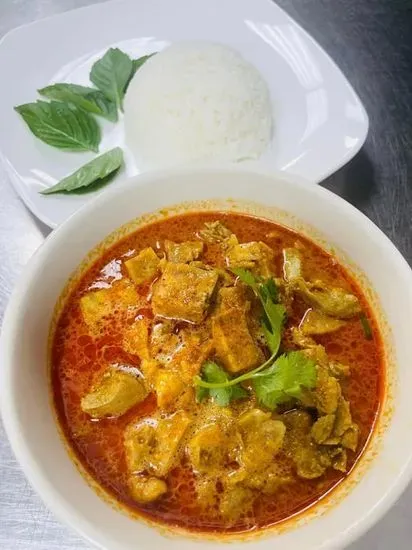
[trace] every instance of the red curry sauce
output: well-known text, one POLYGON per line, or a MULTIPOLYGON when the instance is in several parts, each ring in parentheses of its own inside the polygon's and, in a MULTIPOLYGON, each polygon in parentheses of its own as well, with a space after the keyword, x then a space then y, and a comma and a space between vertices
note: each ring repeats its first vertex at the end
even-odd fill
MULTIPOLYGON (((180 242, 193 239, 206 221, 221 220, 238 238, 240 242, 262 241, 276 250, 276 275, 281 276, 281 253, 283 248, 294 246, 297 241, 303 244, 305 268, 314 278, 321 277, 325 282, 347 289, 358 297, 371 326, 373 335, 371 340, 366 339, 359 319, 350 320, 339 332, 317 338, 331 358, 352 366, 351 376, 342 383, 343 393, 350 402, 353 419, 360 427, 359 449, 349 457, 348 473, 362 452, 372 432, 379 409, 384 382, 384 368, 382 342, 372 313, 358 285, 330 254, 299 234, 266 220, 235 213, 209 213, 182 214, 141 228, 109 249, 86 273, 69 299, 59 321, 53 342, 51 375, 54 401, 60 423, 71 448, 92 477, 122 504, 141 515, 162 523, 179 526, 197 531, 242 531, 271 526, 312 505, 324 496, 348 475, 330 469, 321 479, 304 480, 288 485, 273 496, 261 496, 254 505, 253 512, 242 518, 234 525, 226 529, 202 511, 196 502, 194 477, 189 466, 184 462, 170 473, 168 479, 169 490, 166 496, 158 502, 146 505, 137 504, 129 495, 123 438, 124 429, 131 421, 155 411, 156 400, 153 394, 119 418, 93 420, 81 410, 80 399, 88 391, 97 372, 107 363, 116 362, 139 367, 139 358, 126 353, 121 347, 121 335, 125 325, 132 323, 136 316, 152 316, 150 308, 144 306, 144 297, 151 291, 149 286, 141 287, 142 304, 128 316, 113 316, 105 329, 97 336, 90 335, 81 315, 79 300, 88 290, 106 287, 125 276, 123 262, 147 246, 159 250, 164 239, 180 242)), ((305 310, 305 305, 296 300, 294 314, 288 321, 289 325, 298 322, 305 310)), ((213 246, 205 254, 206 261, 214 263, 213 246)))

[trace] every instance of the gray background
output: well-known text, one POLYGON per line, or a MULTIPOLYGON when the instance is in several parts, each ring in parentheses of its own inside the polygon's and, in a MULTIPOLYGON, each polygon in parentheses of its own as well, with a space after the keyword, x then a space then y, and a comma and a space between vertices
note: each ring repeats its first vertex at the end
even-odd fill
MULTIPOLYGON (((412 226, 411 222, 412 186, 409 180, 412 162, 412 0, 277 0, 280 4, 310 32, 332 56, 352 83, 365 105, 370 117, 371 127, 365 147, 351 163, 327 180, 324 185, 353 203, 370 217, 395 243, 412 264, 412 226)), ((0 549, 5 550, 81 550, 91 548, 57 521, 29 486, 15 461, 0 423, 0 549)), ((33 218, 16 196, 5 178, 5 173, 0 173, 0 323, 11 291, 26 262, 48 234, 48 229, 33 218)), ((351 550, 382 550, 386 549, 409 550, 412 546, 412 485, 396 505, 377 526, 352 546, 351 550)), ((92 3, 87 0, 0 0, 0 36, 12 28, 21 24, 92 3)))

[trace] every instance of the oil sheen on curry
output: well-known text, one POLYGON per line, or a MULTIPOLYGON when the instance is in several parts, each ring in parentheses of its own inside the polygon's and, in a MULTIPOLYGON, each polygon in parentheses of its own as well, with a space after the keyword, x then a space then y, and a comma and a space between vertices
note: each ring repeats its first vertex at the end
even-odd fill
POLYGON ((359 288, 335 258, 302 236, 270 221, 236 213, 204 212, 171 217, 142 227, 112 247, 87 271, 68 300, 55 330, 52 355, 52 384, 59 421, 75 455, 96 482, 132 512, 160 523, 200 532, 241 532, 269 527, 313 505, 346 478, 365 447, 378 414, 383 386, 384 361, 380 336, 372 314, 359 288))

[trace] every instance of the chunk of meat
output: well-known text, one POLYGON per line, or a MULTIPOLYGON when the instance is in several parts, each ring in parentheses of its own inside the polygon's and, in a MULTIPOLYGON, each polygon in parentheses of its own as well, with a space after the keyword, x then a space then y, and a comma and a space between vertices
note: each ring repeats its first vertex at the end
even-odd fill
POLYGON ((139 356, 140 359, 150 359, 149 340, 149 331, 150 321, 145 318, 138 319, 124 331, 123 340, 123 349, 131 354, 139 356))
POLYGON ((292 283, 298 279, 302 277, 302 262, 301 255, 300 251, 296 248, 287 248, 283 250, 283 272, 284 278, 287 283, 292 283))
POLYGON ((209 404, 201 408, 202 418, 201 422, 194 435, 189 442, 187 448, 187 453, 195 472, 211 476, 225 476, 225 465, 233 462, 237 462, 243 447, 241 438, 239 433, 232 413, 230 409, 209 404))
POLYGON ((199 232, 200 237, 207 242, 212 243, 221 243, 229 239, 232 234, 232 232, 227 228, 219 221, 215 221, 213 222, 205 222, 204 229, 199 232))
POLYGON ((250 333, 245 310, 237 309, 233 308, 215 316, 212 321, 212 328, 213 340, 217 356, 221 362, 229 372, 235 373, 241 371, 251 369, 257 366, 264 360, 262 352, 253 339, 250 333))
POLYGON ((300 324, 299 328, 303 335, 321 335, 333 332, 335 332, 345 325, 345 321, 339 320, 312 309, 309 309, 300 324))
POLYGON ((161 278, 155 286, 153 294, 152 304, 155 315, 167 318, 174 319, 183 320, 194 323, 201 323, 206 315, 214 291, 218 280, 218 274, 214 271, 207 271, 189 265, 168 263, 165 268, 161 278))
POLYGON ((354 452, 357 450, 359 437, 359 427, 354 423, 343 435, 341 439, 341 443, 343 447, 350 450, 354 452))
POLYGON ((311 432, 312 437, 316 443, 321 444, 330 438, 333 432, 335 423, 335 414, 330 414, 328 415, 322 416, 314 423, 312 427, 311 432))
POLYGON ((213 344, 212 340, 209 336, 208 332, 204 333, 198 333, 188 330, 187 333, 182 333, 182 346, 173 357, 172 364, 173 366, 178 372, 185 384, 192 384, 194 375, 199 374, 202 365, 210 354, 213 348, 213 344))
POLYGON ((163 369, 158 372, 156 377, 155 386, 158 407, 162 410, 172 408, 177 403, 179 398, 183 393, 185 389, 185 385, 182 379, 177 373, 170 370, 163 369))
POLYGON ((125 262, 125 266, 131 279, 133 280, 135 284, 139 285, 154 278, 158 270, 160 259, 152 248, 149 247, 142 250, 137 256, 133 257, 125 262))
POLYGON ((130 308, 138 305, 139 299, 134 287, 128 280, 121 280, 116 282, 109 288, 89 292, 80 298, 80 306, 83 318, 89 329, 92 334, 98 335, 101 329, 104 325, 105 318, 116 312, 125 312, 130 308))
POLYGON ((164 477, 178 460, 182 449, 182 444, 187 430, 192 422, 192 417, 183 411, 179 411, 172 415, 161 419, 148 418, 144 419, 136 424, 129 425, 125 432, 125 445, 127 462, 130 472, 134 472, 139 473, 143 471, 147 471, 159 477, 164 477))
POLYGON ((209 513, 211 513, 212 509, 215 505, 217 500, 216 483, 216 479, 212 478, 204 477, 198 477, 196 480, 196 485, 195 485, 197 500, 199 505, 204 509, 209 509, 209 513))
POLYGON ((150 345, 151 355, 157 359, 161 363, 166 365, 170 362, 172 357, 181 345, 181 338, 175 331, 175 322, 168 320, 157 323, 153 326, 150 338, 150 345))
POLYGON ((247 242, 249 243, 236 244, 228 249, 226 258, 228 265, 232 268, 241 268, 248 269, 259 275, 266 278, 272 276, 272 267, 274 256, 273 250, 263 242, 247 242))
POLYGON ((140 365, 140 370, 142 373, 145 380, 146 386, 152 389, 154 388, 156 377, 160 369, 160 365, 158 361, 154 359, 143 359, 140 365))
POLYGON ((221 516, 224 518, 228 525, 235 523, 238 518, 243 514, 247 513, 252 508, 255 497, 255 493, 251 490, 240 485, 237 485, 225 490, 221 498, 219 509, 221 516))
POLYGON ((202 473, 211 476, 221 473, 227 459, 228 451, 225 442, 225 435, 220 426, 215 424, 205 426, 198 431, 189 442, 187 447, 188 455, 195 473, 202 473))
POLYGON ((312 283, 306 282, 302 279, 298 279, 296 289, 298 293, 304 300, 310 306, 318 309, 325 314, 334 317, 341 319, 348 319, 360 313, 361 309, 358 298, 354 295, 341 288, 329 287, 321 281, 317 281, 312 283))
POLYGON ((284 469, 280 468, 278 464, 274 463, 265 469, 248 473, 244 481, 244 485, 254 490, 257 490, 267 495, 273 495, 277 493, 280 488, 286 484, 292 481, 291 471, 287 473, 290 475, 285 475, 284 469))
POLYGON ((93 386, 90 392, 83 397, 81 401, 81 407, 84 412, 95 418, 101 418, 107 416, 111 416, 115 417, 123 414, 133 406, 142 401, 147 395, 147 391, 142 380, 133 375, 123 371, 110 368, 104 372, 100 378, 93 386))
POLYGON ((224 287, 220 288, 218 293, 217 300, 217 308, 219 313, 222 313, 226 311, 231 309, 235 309, 245 311, 249 311, 251 304, 247 296, 247 290, 244 285, 238 285, 236 286, 224 287))
POLYGON ((203 251, 204 247, 204 243, 201 241, 188 241, 180 243, 175 243, 166 239, 165 244, 166 255, 169 262, 178 263, 188 263, 197 260, 201 255, 203 251))
POLYGON ((317 381, 315 389, 310 392, 313 399, 313 404, 321 414, 332 414, 336 412, 341 395, 341 388, 335 377, 329 375, 328 370, 319 366, 317 368, 317 381))
POLYGON ((239 429, 244 443, 244 449, 242 453, 241 460, 242 464, 248 471, 261 470, 267 467, 282 447, 284 437, 286 430, 284 423, 279 420, 273 420, 270 413, 265 413, 258 409, 253 409, 244 413, 239 417, 238 422, 239 429))
POLYGON ((130 492, 133 498, 139 503, 146 504, 157 500, 168 491, 165 481, 151 476, 140 476, 132 476, 129 481, 130 492))

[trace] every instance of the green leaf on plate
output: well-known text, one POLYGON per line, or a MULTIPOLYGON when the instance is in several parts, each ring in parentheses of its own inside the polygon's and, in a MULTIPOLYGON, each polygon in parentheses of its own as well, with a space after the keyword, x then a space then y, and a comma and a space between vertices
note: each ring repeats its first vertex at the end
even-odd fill
POLYGON ((47 144, 60 149, 74 151, 92 151, 97 152, 101 137, 100 129, 95 119, 87 113, 73 105, 55 101, 47 102, 38 100, 37 102, 20 105, 14 108, 22 117, 34 135, 47 144))
POLYGON ((114 175, 121 166, 123 162, 123 151, 117 147, 95 158, 91 161, 83 166, 73 173, 63 179, 55 185, 41 192, 45 195, 57 193, 67 193, 74 192, 87 187, 99 181, 114 175))
POLYGON ((129 79, 126 85, 125 89, 125 93, 126 91, 130 83, 130 82, 138 69, 140 69, 143 64, 151 57, 157 53, 158 52, 154 52, 154 53, 147 55, 145 55, 137 59, 133 59, 133 69, 129 79))
POLYGON ((50 99, 65 102, 69 102, 86 111, 103 117, 115 123, 118 118, 116 105, 111 101, 100 91, 93 88, 74 84, 64 83, 57 83, 38 90, 40 94, 50 99))
POLYGON ((117 48, 110 48, 100 60, 96 61, 92 67, 90 74, 90 79, 95 85, 107 98, 115 103, 116 107, 122 109, 124 93, 128 83, 134 70, 132 59, 126 54, 117 48))

